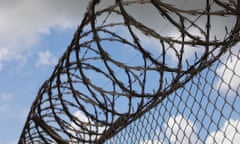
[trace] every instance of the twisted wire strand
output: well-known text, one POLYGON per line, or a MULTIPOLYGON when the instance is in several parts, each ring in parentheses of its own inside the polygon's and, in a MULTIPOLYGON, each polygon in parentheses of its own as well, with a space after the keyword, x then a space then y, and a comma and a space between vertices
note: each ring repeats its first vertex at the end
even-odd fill
POLYGON ((174 6, 159 0, 134 0, 124 1, 118 0, 103 8, 97 6, 103 2, 94 0, 90 3, 87 11, 80 25, 77 29, 71 43, 59 61, 55 69, 50 77, 40 88, 36 98, 33 103, 18 143, 20 144, 33 143, 101 143, 113 136, 152 108, 159 104, 162 100, 173 92, 182 87, 197 74, 207 67, 209 67, 239 41, 239 1, 230 1, 224 2, 216 0, 209 0, 203 1, 206 6, 202 9, 180 9, 174 6), (180 37, 172 37, 145 24, 129 12, 130 6, 150 6, 159 16, 154 19, 168 22, 171 27, 175 29, 180 37), (234 17, 237 21, 232 26, 230 31, 226 30, 223 38, 214 38, 211 34, 212 17, 221 17, 224 16, 234 17), (194 57, 190 59, 186 58, 185 53, 191 49, 198 49, 202 52, 196 52, 194 57), (156 41, 155 45, 147 45, 144 43, 147 37, 151 42, 156 41), (173 54, 175 58, 175 64, 171 64, 170 59, 173 54), (129 62, 131 56, 137 56, 136 60, 129 62), (199 19, 204 19, 204 24, 199 23, 199 19), (191 29, 195 29, 198 33, 192 33, 191 29), (211 8, 218 5, 218 9, 211 8))

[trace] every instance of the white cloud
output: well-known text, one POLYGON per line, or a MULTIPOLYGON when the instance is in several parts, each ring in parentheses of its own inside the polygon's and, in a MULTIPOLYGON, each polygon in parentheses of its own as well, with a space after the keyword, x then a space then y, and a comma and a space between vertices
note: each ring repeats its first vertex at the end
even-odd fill
MULTIPOLYGON (((146 5, 138 4, 133 4, 128 6, 127 10, 131 16, 132 16, 138 21, 151 28, 162 36, 171 37, 176 40, 181 40, 181 32, 175 26, 165 19, 160 17, 159 11, 157 11, 155 7, 150 4, 144 4, 146 5)), ((211 28, 211 35, 210 39, 214 41, 216 36, 217 40, 222 40, 225 35, 225 26, 230 30, 232 29, 235 23, 236 19, 234 16, 225 17, 219 16, 213 16, 210 24, 215 26, 211 28)), ((177 0, 179 1, 173 0, 167 0, 165 1, 161 1, 172 5, 172 6, 187 10, 192 9, 205 9, 205 3, 202 1, 195 1, 177 0)), ((203 54, 204 48, 189 45, 185 45, 183 58, 185 62, 185 58, 186 59, 193 62, 192 58, 194 58, 196 52, 200 58, 203 54)), ((202 39, 205 39, 205 37, 199 29, 193 26, 189 27, 192 24, 185 21, 185 26, 187 31, 191 34, 202 39)), ((158 53, 161 46, 158 41, 154 41, 150 38, 146 38, 141 35, 137 34, 144 44, 152 47, 156 49, 158 53)), ((205 17, 192 16, 188 15, 184 15, 190 20, 193 20, 195 24, 196 24, 204 30, 205 29, 206 21, 205 17)), ((172 60, 174 64, 178 60, 176 56, 176 52, 180 53, 181 44, 175 45, 176 51, 170 50, 166 52, 171 58, 167 61, 172 60)), ((179 18, 173 14, 169 14, 176 22, 179 18)), ((184 41, 191 41, 192 39, 186 36, 184 41)), ((213 10, 217 8, 216 5, 212 4, 213 10)))
POLYGON ((0 61, 6 60, 8 55, 9 55, 9 51, 5 48, 0 48, 0 61))
MULTIPOLYGON (((78 117, 78 124, 82 126, 87 129, 81 129, 78 125, 73 122, 71 123, 72 129, 69 129, 68 131, 73 134, 85 139, 86 140, 92 139, 91 140, 98 138, 99 137, 93 134, 94 135, 88 135, 89 130, 90 131, 93 131, 97 133, 102 133, 105 129, 106 128, 102 126, 98 126, 91 120, 92 119, 88 117, 80 111, 78 111, 74 113, 74 115, 77 119, 78 117), (75 132, 78 131, 78 133, 75 132)), ((78 140, 74 139, 70 139, 71 144, 76 144, 78 140)))
POLYGON ((239 57, 240 59, 240 54, 237 56, 232 54, 230 58, 229 56, 229 59, 227 59, 226 63, 225 63, 218 68, 217 69, 217 73, 220 78, 217 82, 215 86, 215 88, 220 89, 222 91, 224 91, 230 88, 236 91, 240 84, 240 64, 239 57))
POLYGON ((78 111, 74 113, 75 118, 76 117, 81 121, 85 123, 91 123, 91 120, 84 115, 81 111, 78 111))
POLYGON ((171 143, 180 144, 180 143, 189 144, 193 144, 191 143, 197 144, 201 144, 201 140, 200 142, 199 140, 196 133, 196 129, 192 122, 190 120, 186 119, 181 115, 179 115, 175 117, 170 117, 166 125, 166 135, 169 139, 171 143))
MULTIPOLYGON (((3 62, 7 61, 9 57, 10 54, 9 54, 9 50, 5 48, 2 48, 0 47, 0 71, 3 69, 3 62)), ((0 45, 1 46, 1 45, 0 45)))
POLYGON ((37 67, 48 66, 54 65, 56 64, 58 59, 49 52, 51 51, 45 50, 47 51, 42 51, 38 53, 38 57, 39 56, 37 61, 36 64, 37 67))
MULTIPOLYGON (((22 1, 18 0, 14 0, 10 1, 0 1, 0 65, 0 69, 2 69, 6 61, 10 61, 15 60, 19 61, 19 58, 25 57, 25 52, 30 50, 32 45, 36 44, 39 40, 39 36, 44 33, 50 33, 52 28, 58 28, 63 29, 71 27, 74 27, 79 24, 82 16, 86 10, 89 0, 82 1, 76 0, 68 0, 70 1, 62 0, 26 0, 22 1)), ((172 29, 169 24, 161 19, 156 19, 159 15, 158 11, 152 6, 149 5, 141 6, 138 5, 128 6, 127 11, 141 22, 142 22, 146 25, 151 27, 155 30, 164 35, 168 34, 172 29)), ((186 2, 183 0, 176 1, 170 0, 166 2, 173 4, 177 6, 186 6, 183 8, 203 8, 200 1, 196 3, 197 2, 186 2)), ((153 42, 151 38, 144 38, 144 42, 149 45, 159 52, 158 48, 159 44, 158 40, 153 42)), ((113 3, 113 0, 103 0, 99 7, 105 7, 105 6, 113 3)), ((189 49, 186 50, 186 56, 191 55, 192 48, 188 54, 189 49)), ((228 23, 234 24, 232 18, 228 18, 229 22, 228 23)), ((224 19, 224 23, 218 22, 217 24, 225 25, 226 19, 224 19)), ((219 26, 217 31, 225 28, 219 26)))
POLYGON ((13 97, 13 95, 9 93, 0 93, 0 102, 3 101, 4 102, 11 101, 13 97))
POLYGON ((24 57, 26 52, 30 50, 32 46, 38 42, 39 38, 42 33, 49 33, 52 28, 58 28, 63 29, 77 26, 80 20, 86 9, 87 3, 88 5, 88 0, 84 1, 74 0, 67 1, 63 0, 27 0, 21 1, 15 0, 13 1, 0 1, 0 55, 0 69, 8 61, 17 60, 17 62, 20 58, 24 57))
MULTIPOLYGON (((174 117, 170 117, 166 124, 165 123, 166 130, 165 132, 166 136, 170 141, 170 143, 179 144, 183 143, 186 144, 192 144, 192 143, 196 144, 200 144, 204 143, 198 138, 198 133, 196 132, 197 128, 195 126, 190 120, 185 118, 181 115, 178 115, 174 117)), ((240 120, 236 120, 230 119, 224 123, 223 127, 209 134, 206 139, 205 144, 218 144, 222 143, 227 144, 236 144, 240 142, 240 120)), ((158 140, 146 140, 139 143, 142 144, 162 144, 164 143, 158 140)))
POLYGON ((208 136, 206 140, 206 144, 218 144, 222 143, 227 144, 236 144, 240 142, 240 120, 235 120, 229 119, 231 120, 226 121, 223 127, 217 131, 215 132, 213 132, 208 136))
POLYGON ((139 143, 141 144, 163 144, 163 143, 157 140, 147 140, 145 141, 139 143))

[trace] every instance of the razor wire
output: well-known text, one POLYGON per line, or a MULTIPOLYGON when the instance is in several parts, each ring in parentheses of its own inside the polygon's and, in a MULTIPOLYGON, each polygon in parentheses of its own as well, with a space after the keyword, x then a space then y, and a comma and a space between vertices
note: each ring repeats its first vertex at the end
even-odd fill
MULTIPOLYGON (((150 113, 157 107, 164 107, 164 102, 171 98, 174 94, 180 97, 179 91, 187 89, 189 83, 193 83, 195 79, 207 69, 211 69, 227 53, 239 42, 240 19, 239 21, 240 1, 238 0, 221 1, 217 0, 201 0, 202 5, 195 9, 184 9, 169 3, 157 0, 118 0, 114 1, 94 0, 89 3, 87 11, 75 33, 71 43, 63 54, 50 77, 40 88, 36 98, 33 103, 18 143, 20 144, 39 143, 69 143, 73 144, 78 143, 103 143, 113 139, 133 125, 140 119, 147 119, 146 114, 150 113), (150 23, 144 21, 131 10, 136 8, 142 9, 146 8, 152 12, 154 23, 150 23), (222 23, 221 28, 225 30, 219 35, 212 30, 215 18, 227 18, 234 21, 228 25, 222 23), (186 56, 189 51, 192 52, 190 56, 186 56), (164 30, 167 24, 169 31, 164 30)), ((138 129, 141 129, 141 125, 139 125, 138 129)), ((125 141, 119 141, 120 144, 125 141)))

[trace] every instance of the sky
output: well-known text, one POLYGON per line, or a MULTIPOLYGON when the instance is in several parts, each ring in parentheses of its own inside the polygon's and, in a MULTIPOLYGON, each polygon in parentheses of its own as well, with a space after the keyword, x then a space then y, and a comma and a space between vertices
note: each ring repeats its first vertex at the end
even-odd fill
POLYGON ((28 112, 40 86, 50 75, 59 58, 70 43, 77 25, 80 23, 82 16, 86 9, 87 1, 71 0, 70 1, 60 0, 12 0, 10 1, 0 1, 0 116, 0 143, 9 144, 14 144, 18 139, 22 130, 28 112))
MULTIPOLYGON (((83 1, 75 0, 34 0, 12 0, 10 1, 0 1, 0 116, 0 143, 8 144, 12 144, 16 143, 21 133, 25 121, 31 105, 37 93, 38 89, 41 85, 50 75, 59 58, 70 43, 77 25, 79 24, 88 4, 88 0, 83 1)), ((225 62, 229 67, 230 70, 224 71, 224 66, 220 65, 217 70, 217 74, 227 83, 229 83, 232 87, 237 89, 239 86, 240 77, 235 77, 233 81, 231 75, 240 71, 240 63, 238 60, 239 56, 235 56, 230 60, 226 57, 225 62), (234 73, 230 71, 233 69, 234 73)), ((157 25, 154 21, 154 16, 151 16, 151 12, 147 6, 145 11, 136 8, 128 10, 134 15, 139 18, 140 21, 143 21, 157 29, 157 25)), ((188 129, 191 133, 194 129, 198 129, 193 123, 182 115, 177 115, 169 118, 167 125, 174 127, 175 123, 181 123, 182 126, 187 127, 194 127, 188 129)), ((219 23, 219 21, 224 21, 224 25, 232 23, 232 19, 216 19, 216 24, 213 30, 217 34, 223 31, 222 27, 223 23, 219 23)), ((177 5, 184 7, 200 8, 201 6, 198 1, 191 1, 181 0, 177 5)), ((234 118, 224 122, 222 125, 221 129, 225 129, 230 122, 233 125, 239 126, 240 119, 234 118)), ((227 90, 226 85, 220 85, 217 80, 215 87, 221 87, 222 92, 227 90)), ((156 44, 150 40, 146 39, 145 43, 147 46, 156 44)), ((162 32, 168 34, 176 35, 173 29, 172 31, 162 32)), ((218 136, 219 131, 212 131, 212 135, 218 136)), ((150 144, 153 142, 146 140, 141 143, 144 144, 150 144)), ((187 53, 186 57, 190 57, 194 52, 191 51, 187 53)), ((155 140, 154 144, 162 143, 155 140)), ((172 0, 168 2, 173 3, 175 2, 172 0)), ((174 142, 174 138, 169 139, 174 142)), ((170 135, 167 131, 166 135, 170 135)), ((211 141, 210 137, 207 141, 211 141)), ((179 127, 174 128, 179 130, 179 127)), ((232 130, 225 130, 227 132, 232 130)))

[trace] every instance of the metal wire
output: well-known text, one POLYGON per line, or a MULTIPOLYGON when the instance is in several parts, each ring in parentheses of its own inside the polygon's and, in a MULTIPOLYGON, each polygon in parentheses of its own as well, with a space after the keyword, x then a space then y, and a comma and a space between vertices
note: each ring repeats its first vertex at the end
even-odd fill
MULTIPOLYGON (((109 2, 93 0, 89 5, 88 9, 80 25, 77 29, 71 43, 59 61, 51 76, 40 88, 36 98, 33 103, 18 143, 22 144, 37 143, 105 143, 165 143, 204 142, 212 127, 218 128, 223 119, 228 120, 231 115, 224 115, 221 107, 217 101, 221 101, 230 108, 230 113, 239 116, 240 112, 235 108, 236 102, 239 102, 239 85, 233 86, 230 81, 227 82, 223 75, 218 74, 230 70, 234 78, 239 80, 240 76, 233 68, 239 67, 239 49, 233 49, 239 41, 239 21, 240 1, 232 0, 224 2, 216 0, 204 0, 201 9, 181 9, 168 3, 157 0, 119 0, 109 2), (213 33, 212 29, 214 22, 214 18, 226 16, 235 21, 229 25, 223 24, 224 32, 219 35, 213 33), (131 10, 134 8, 151 8, 155 22, 144 22, 131 10), (230 68, 223 62, 226 55, 235 59, 235 65, 230 68), (175 36, 171 36, 169 32, 158 31, 164 23, 168 23, 175 36), (214 87, 214 77, 221 76, 218 88, 214 87), (229 103, 226 97, 233 93, 237 96, 229 103), (223 71, 217 72, 216 65, 224 65, 223 71), (202 125, 202 129, 196 132, 194 128, 195 124, 202 125), (220 86, 227 89, 227 94, 223 97, 220 86), (180 113, 188 116, 184 116, 170 117, 180 113), (211 99, 212 93, 216 93, 215 99, 211 99), (207 107, 212 107, 214 111, 207 111, 207 107), (213 120, 214 112, 219 118, 213 120), (205 125, 204 119, 208 119, 208 125, 205 125), (190 51, 193 55, 185 56, 190 51), (190 136, 186 131, 192 130, 190 136), (187 122, 189 118, 194 122, 187 122)), ((231 142, 235 138, 224 137, 231 142)), ((239 135, 239 130, 235 129, 235 135, 239 135)))

